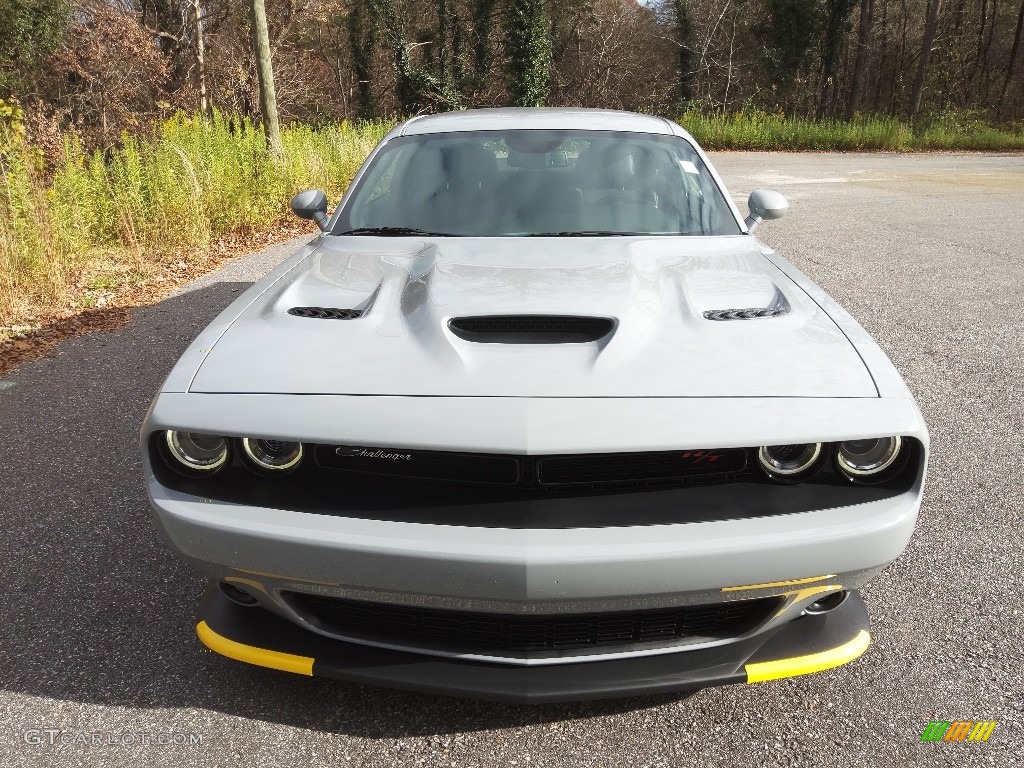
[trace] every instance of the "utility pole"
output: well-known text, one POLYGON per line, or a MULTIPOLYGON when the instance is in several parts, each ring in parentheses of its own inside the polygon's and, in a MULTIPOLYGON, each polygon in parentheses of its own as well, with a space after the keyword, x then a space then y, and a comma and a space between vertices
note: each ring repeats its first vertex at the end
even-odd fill
POLYGON ((192 6, 195 35, 195 48, 201 112, 205 118, 211 113, 207 90, 207 81, 205 59, 205 52, 204 31, 201 4, 201 0, 192 0, 192 6))
POLYGON ((264 0, 251 0, 253 43, 257 67, 263 125, 268 147, 274 155, 280 157, 282 153, 282 148, 271 57, 271 52, 264 0))

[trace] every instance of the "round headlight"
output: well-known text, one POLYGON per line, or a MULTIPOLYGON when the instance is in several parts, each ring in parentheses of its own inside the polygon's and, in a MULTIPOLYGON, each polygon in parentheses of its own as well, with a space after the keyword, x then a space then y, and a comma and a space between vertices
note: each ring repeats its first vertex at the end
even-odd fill
POLYGON ((228 441, 223 437, 198 433, 169 430, 165 432, 165 441, 169 454, 181 467, 194 472, 213 472, 219 469, 226 463, 228 456, 228 441))
POLYGON ((899 455, 902 445, 902 440, 899 436, 849 441, 840 442, 837 454, 837 461, 840 468, 845 472, 856 477, 864 477, 878 474, 892 465, 899 455))
POLYGON ((822 448, 821 442, 811 444, 797 444, 766 446, 762 446, 758 452, 759 461, 763 469, 771 475, 790 477, 806 472, 814 466, 821 454, 822 448))
POLYGON ((303 457, 303 447, 301 443, 297 442, 250 438, 243 438, 242 443, 245 454, 259 469, 273 472, 289 470, 297 466, 303 457))

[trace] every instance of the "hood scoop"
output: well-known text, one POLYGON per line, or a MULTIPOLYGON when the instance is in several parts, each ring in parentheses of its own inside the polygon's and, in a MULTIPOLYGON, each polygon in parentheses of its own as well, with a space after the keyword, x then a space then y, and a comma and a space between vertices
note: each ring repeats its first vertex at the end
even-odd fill
POLYGON ((609 335, 614 330, 615 322, 608 318, 577 316, 540 315, 495 315, 452 318, 448 324, 450 331, 457 337, 467 341, 482 343, 523 344, 545 344, 584 343, 597 341, 609 335))
POLYGON ((314 307, 292 307, 286 312, 290 315, 307 318, 320 319, 329 319, 346 320, 357 319, 363 315, 363 309, 349 309, 314 307))

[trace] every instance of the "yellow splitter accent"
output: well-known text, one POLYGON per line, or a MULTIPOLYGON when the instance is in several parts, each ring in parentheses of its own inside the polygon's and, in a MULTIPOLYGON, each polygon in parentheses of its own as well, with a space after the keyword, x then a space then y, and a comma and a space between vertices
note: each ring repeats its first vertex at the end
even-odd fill
POLYGON ((870 634, 862 629, 853 639, 842 645, 832 649, 813 654, 767 662, 754 663, 745 665, 748 683, 759 682, 808 674, 843 665, 852 661, 865 652, 870 642, 870 634))
POLYGON ((756 590, 775 587, 805 584, 835 578, 835 574, 815 577, 780 581, 750 585, 736 586, 722 588, 721 592, 726 592, 756 590))
POLYGON ((237 642, 222 636, 213 630, 204 620, 195 627, 198 637, 210 650, 227 657, 244 662, 265 667, 309 676, 313 675, 313 658, 264 649, 237 642))

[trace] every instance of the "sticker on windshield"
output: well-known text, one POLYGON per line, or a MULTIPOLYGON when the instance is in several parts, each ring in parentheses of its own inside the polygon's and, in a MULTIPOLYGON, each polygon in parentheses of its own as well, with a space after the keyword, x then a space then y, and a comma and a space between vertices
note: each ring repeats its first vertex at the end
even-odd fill
POLYGON ((679 163, 684 172, 695 175, 699 175, 699 171, 697 167, 690 161, 686 160, 678 160, 679 163))

